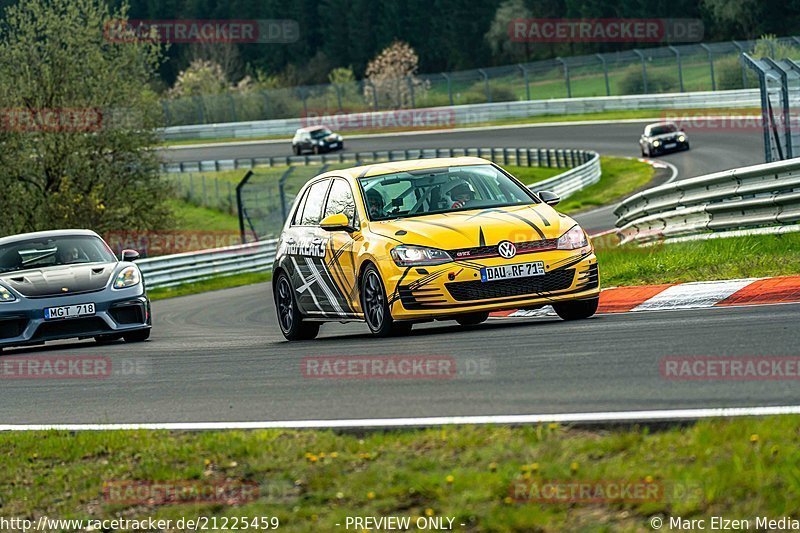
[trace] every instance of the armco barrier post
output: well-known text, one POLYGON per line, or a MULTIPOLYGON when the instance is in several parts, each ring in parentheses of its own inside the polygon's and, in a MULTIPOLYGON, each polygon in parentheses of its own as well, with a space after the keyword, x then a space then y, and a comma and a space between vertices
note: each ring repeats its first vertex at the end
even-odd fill
POLYGON ((279 192, 281 204, 282 214, 282 221, 285 222, 288 217, 288 207, 286 199, 285 188, 285 183, 286 181, 293 171, 295 167, 290 166, 279 179, 279 192))
POLYGON ((646 60, 645 56, 641 51, 637 49, 631 50, 640 57, 641 61, 642 71, 643 89, 643 93, 648 94, 648 83, 646 65, 646 60))
POLYGON ((569 68, 567 62, 563 59, 557 56, 556 61, 561 63, 563 66, 563 71, 566 87, 567 94, 567 98, 572 98, 571 89, 571 84, 570 79, 569 68))
POLYGON ((244 215, 244 211, 242 197, 242 189, 253 174, 252 170, 249 170, 237 185, 236 189, 237 205, 241 240, 244 245, 246 241, 245 234, 244 215))
POLYGON ((603 54, 598 53, 596 55, 602 63, 603 67, 604 77, 606 92, 606 96, 611 96, 610 91, 610 87, 608 73, 608 69, 607 62, 603 54))

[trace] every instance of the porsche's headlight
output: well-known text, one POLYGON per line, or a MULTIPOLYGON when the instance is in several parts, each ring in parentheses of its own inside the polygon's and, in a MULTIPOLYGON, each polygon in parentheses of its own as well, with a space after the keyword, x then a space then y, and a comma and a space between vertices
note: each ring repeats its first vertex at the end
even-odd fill
POLYGON ((681 135, 678 137, 678 141, 680 142, 684 142, 686 139, 687 138, 683 135, 681 135))
POLYGON ((141 282, 141 275, 138 268, 134 266, 130 266, 120 271, 114 282, 113 288, 118 289, 126 288, 134 286, 141 282))
POLYGON ((0 302, 12 302, 17 300, 16 296, 9 291, 6 287, 0 285, 0 302))
POLYGON ((581 248, 589 245, 587 237, 585 233, 579 225, 575 225, 558 239, 557 244, 557 249, 566 250, 571 250, 581 248))
POLYGON ((654 147, 658 147, 660 145, 660 141, 656 140, 652 142, 654 147))
POLYGON ((399 266, 425 266, 436 265, 451 262, 452 258, 446 251, 438 249, 419 246, 405 245, 401 245, 392 249, 390 253, 395 263, 399 266))

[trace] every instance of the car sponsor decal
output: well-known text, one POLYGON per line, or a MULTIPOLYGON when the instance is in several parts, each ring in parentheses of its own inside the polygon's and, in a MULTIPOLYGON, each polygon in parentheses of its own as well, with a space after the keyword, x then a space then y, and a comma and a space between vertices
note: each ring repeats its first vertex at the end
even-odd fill
POLYGON ((295 242, 289 243, 284 241, 283 245, 286 254, 294 256, 313 257, 324 258, 328 239, 323 239, 318 237, 312 238, 300 238, 295 242))

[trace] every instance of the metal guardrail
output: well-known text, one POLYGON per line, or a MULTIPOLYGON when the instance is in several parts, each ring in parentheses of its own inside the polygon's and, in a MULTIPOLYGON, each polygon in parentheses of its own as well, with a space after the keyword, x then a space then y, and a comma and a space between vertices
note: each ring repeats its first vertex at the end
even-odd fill
POLYGON ((665 238, 709 232, 743 229, 765 226, 776 226, 800 222, 800 158, 729 170, 663 185, 633 195, 618 205, 614 212, 618 218, 616 225, 621 236, 621 243, 632 242, 644 243, 665 238))
MULTIPOLYGON (((760 105, 759 89, 741 89, 737 90, 596 97, 568 98, 487 103, 405 110, 400 111, 414 115, 447 117, 446 123, 437 124, 442 128, 466 126, 502 119, 531 117, 549 115, 594 113, 625 110, 730 108, 756 107, 760 105)), ((327 117, 277 119, 256 121, 190 125, 169 127, 162 130, 162 137, 167 140, 239 138, 243 139, 276 135, 293 135, 298 128, 322 123, 336 129, 335 124, 388 123, 398 111, 376 111, 364 113, 334 114, 327 117)))
MULTIPOLYGON (((214 277, 250 272, 264 272, 270 270, 276 253, 277 238, 240 245, 137 260, 149 288, 163 288, 191 282, 195 282, 214 277)), ((599 181, 601 174, 600 157, 597 152, 580 150, 506 148, 489 149, 462 149, 395 151, 401 153, 414 152, 421 156, 438 157, 458 155, 494 156, 505 164, 516 163, 531 166, 553 166, 559 168, 572 168, 566 172, 528 186, 533 190, 549 190, 565 198, 586 186, 599 181)), ((387 155, 386 151, 374 154, 387 155)))
POLYGON ((585 163, 588 151, 566 149, 526 148, 476 148, 438 148, 328 153, 319 155, 287 156, 277 156, 261 158, 245 158, 218 160, 189 161, 173 163, 161 163, 161 171, 168 173, 193 172, 208 172, 224 170, 251 169, 258 167, 326 165, 340 163, 351 163, 355 166, 368 163, 442 157, 455 157, 468 156, 483 157, 504 165, 513 164, 521 166, 533 166, 561 168, 569 168, 585 163))
POLYGON ((277 239, 234 246, 142 259, 136 262, 145 277, 148 288, 164 288, 186 283, 201 281, 208 278, 249 272, 265 272, 271 270, 276 251, 277 239))
POLYGON ((600 180, 602 173, 599 154, 595 152, 582 151, 584 159, 583 163, 568 171, 548 179, 530 185, 529 188, 536 191, 544 190, 548 190, 557 194, 563 199, 568 197, 587 186, 596 183, 600 180))

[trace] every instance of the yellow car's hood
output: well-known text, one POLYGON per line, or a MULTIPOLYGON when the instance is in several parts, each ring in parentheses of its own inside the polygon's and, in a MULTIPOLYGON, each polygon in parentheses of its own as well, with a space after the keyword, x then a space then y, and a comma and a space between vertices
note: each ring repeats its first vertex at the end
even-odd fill
POLYGON ((380 222, 371 222, 369 230, 375 233, 409 244, 446 249, 454 249, 497 244, 502 241, 519 242, 558 238, 576 224, 574 220, 557 212, 551 206, 541 203, 533 205, 503 207, 480 209, 397 219, 380 222))

